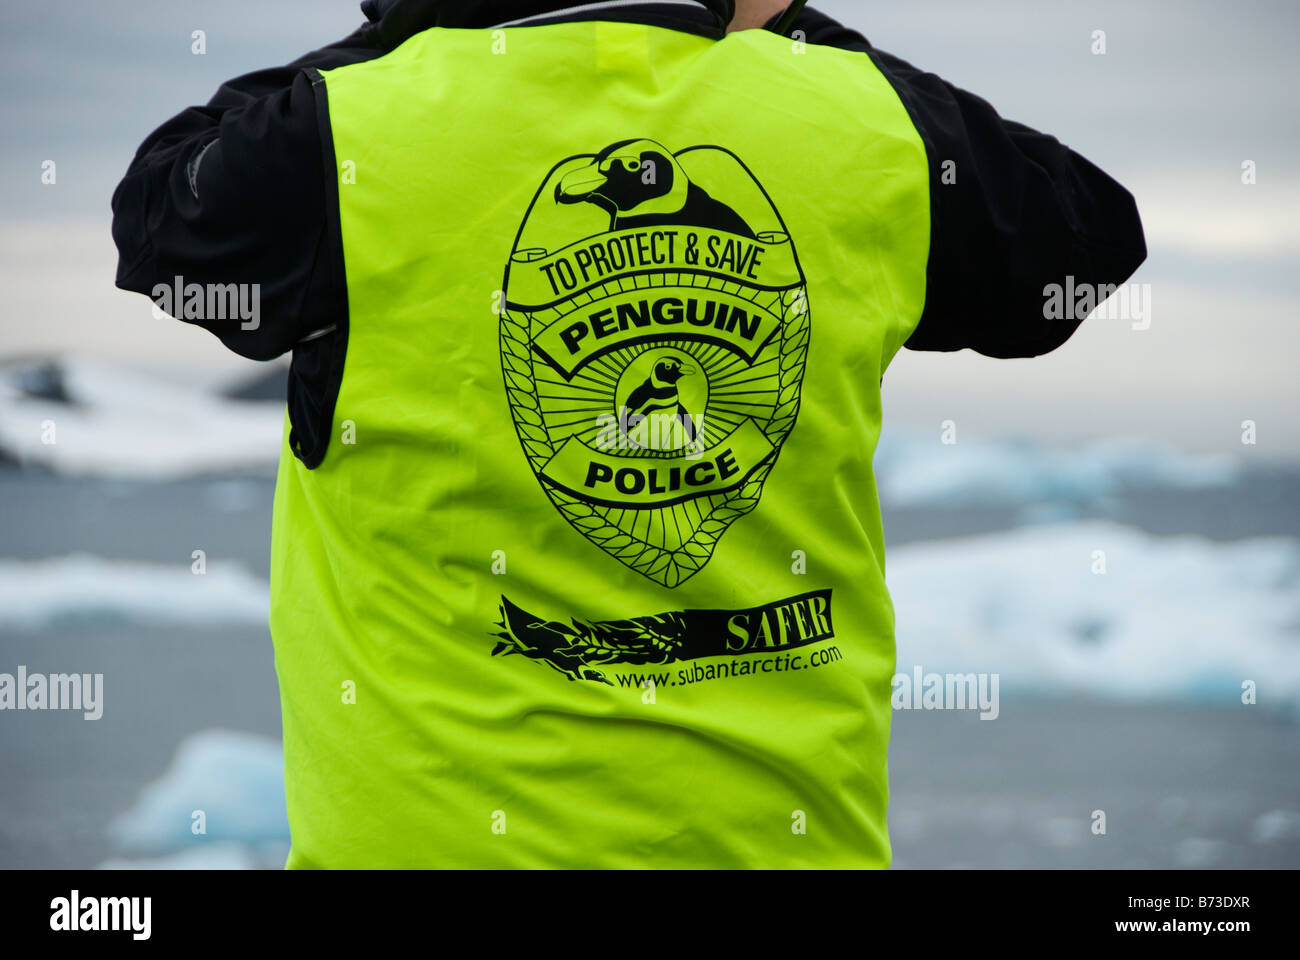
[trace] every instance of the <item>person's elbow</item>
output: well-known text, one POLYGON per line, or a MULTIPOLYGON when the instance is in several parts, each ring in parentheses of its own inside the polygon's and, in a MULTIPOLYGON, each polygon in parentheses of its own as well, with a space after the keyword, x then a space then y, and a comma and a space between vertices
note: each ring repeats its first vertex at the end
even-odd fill
POLYGON ((987 324, 992 335, 977 351, 998 358, 1035 357, 1054 351, 1068 341, 1092 312, 1123 290, 1147 257, 1147 248, 1140 214, 1134 194, 1106 175, 1075 182, 1078 193, 1051 232, 1057 236, 1021 237, 1021 245, 1029 244, 1019 262, 1037 266, 1024 272, 1009 293, 1007 306, 1020 321, 987 324))

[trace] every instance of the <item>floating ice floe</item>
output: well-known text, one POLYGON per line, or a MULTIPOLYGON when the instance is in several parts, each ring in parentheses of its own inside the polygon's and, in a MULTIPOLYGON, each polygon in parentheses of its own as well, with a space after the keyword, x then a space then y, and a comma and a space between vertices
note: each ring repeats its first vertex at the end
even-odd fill
POLYGON ((1289 538, 1263 538, 1221 543, 1190 536, 1160 537, 1101 521, 1025 528, 987 536, 904 545, 889 552, 886 573, 896 611, 899 670, 999 674, 1001 691, 1051 695, 1076 694, 1135 701, 1186 701, 1243 708, 1242 697, 1253 684, 1257 708, 1300 714, 1300 542, 1289 538))
POLYGON ((161 778, 145 787, 136 803, 110 826, 109 837, 118 853, 105 867, 149 866, 245 869, 251 867, 283 866, 289 841, 282 768, 282 751, 279 742, 248 733, 214 729, 191 734, 179 744, 171 765, 161 778))
POLYGON ((1201 489, 1227 486, 1240 476, 1240 463, 1228 455, 1185 455, 1167 446, 1138 438, 1119 438, 1056 451, 1030 442, 965 440, 957 444, 941 444, 937 435, 907 430, 885 430, 873 462, 882 502, 894 507, 1022 505, 1045 501, 1084 502, 1127 491, 1150 489, 1201 489))
POLYGON ((93 360, 74 358, 27 364, 12 364, 0 370, 0 458, 39 466, 61 474, 126 479, 171 479, 192 475, 269 467, 278 461, 285 414, 284 402, 228 400, 211 383, 189 382, 93 360))
POLYGON ((208 559, 204 575, 194 575, 189 565, 137 563, 82 554, 24 561, 0 559, 0 628, 34 630, 111 622, 151 623, 208 626, 234 624, 266 625, 269 608, 269 589, 266 580, 254 576, 238 563, 208 559))

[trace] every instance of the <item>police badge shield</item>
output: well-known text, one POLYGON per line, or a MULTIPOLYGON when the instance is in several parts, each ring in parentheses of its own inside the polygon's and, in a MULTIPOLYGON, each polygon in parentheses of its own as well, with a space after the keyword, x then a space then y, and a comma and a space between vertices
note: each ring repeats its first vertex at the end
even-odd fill
POLYGON ((810 331, 806 284, 792 240, 775 205, 740 158, 720 146, 693 146, 674 153, 652 140, 626 140, 560 161, 546 176, 523 218, 506 270, 500 319, 500 346, 505 390, 524 455, 546 494, 569 523, 608 555, 666 587, 676 587, 704 567, 729 526, 754 508, 797 416, 810 331))

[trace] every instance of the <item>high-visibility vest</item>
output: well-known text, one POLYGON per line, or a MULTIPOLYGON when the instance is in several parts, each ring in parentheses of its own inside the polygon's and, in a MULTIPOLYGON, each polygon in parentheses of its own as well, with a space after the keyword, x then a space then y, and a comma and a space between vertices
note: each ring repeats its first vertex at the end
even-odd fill
POLYGON ((867 56, 748 30, 719 41, 656 26, 590 21, 492 31, 427 29, 382 58, 321 72, 318 85, 335 167, 349 316, 348 344, 328 455, 312 470, 283 450, 274 502, 271 623, 282 702, 291 867, 881 867, 889 865, 887 754, 896 648, 872 458, 881 427, 881 375, 921 317, 931 221, 926 151, 897 94, 867 56))

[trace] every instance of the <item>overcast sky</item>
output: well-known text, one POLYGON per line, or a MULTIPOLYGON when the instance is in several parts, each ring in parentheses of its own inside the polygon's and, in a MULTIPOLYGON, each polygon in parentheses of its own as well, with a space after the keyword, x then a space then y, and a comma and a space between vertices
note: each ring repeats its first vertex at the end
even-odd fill
MULTIPOLYGON (((1029 0, 894 2, 827 0, 819 8, 863 31, 875 44, 992 101, 1004 115, 1056 135, 1134 190, 1146 225, 1151 257, 1134 280, 1151 285, 1152 328, 1135 332, 1128 321, 1092 320, 1057 353, 1030 361, 994 361, 972 355, 901 354, 886 378, 886 421, 937 429, 940 419, 957 419, 976 435, 1019 433, 1067 443, 1083 438, 1138 433, 1188 449, 1242 453, 1237 437, 1242 419, 1259 422, 1258 456, 1300 458, 1300 394, 1295 369, 1300 318, 1300 117, 1295 50, 1300 7, 1294 0, 1128 0, 1029 0), (1245 159, 1257 163, 1258 184, 1246 187, 1239 180, 1245 159), (1107 55, 1091 54, 1092 32, 1106 30, 1107 55)), ((202 103, 228 77, 287 60, 346 34, 362 20, 355 0, 44 0, 0 6, 0 285, 0 355, 69 350, 121 360, 211 365, 240 363, 205 332, 152 319, 147 300, 112 288, 115 254, 109 232, 109 198, 139 142, 158 124, 189 104, 202 103), (206 30, 207 55, 191 55, 191 31, 206 30), (41 163, 56 160, 58 184, 41 185, 41 163)))

